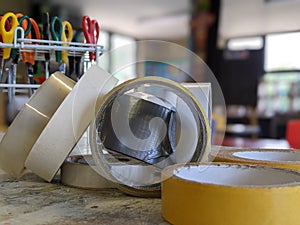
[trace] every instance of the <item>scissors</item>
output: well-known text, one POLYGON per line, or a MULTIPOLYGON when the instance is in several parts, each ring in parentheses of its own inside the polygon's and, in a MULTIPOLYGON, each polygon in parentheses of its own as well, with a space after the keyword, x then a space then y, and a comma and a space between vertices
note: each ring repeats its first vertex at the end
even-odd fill
MULTIPOLYGON (((14 36, 14 31, 15 29, 18 25, 18 21, 17 17, 14 13, 10 12, 9 12, 2 16, 0 23, 0 33, 2 36, 3 43, 10 44, 14 43, 13 42, 14 36), (8 27, 8 22, 11 25, 9 26, 8 27), (8 19, 11 18, 11 21, 8 19)), ((4 68, 6 71, 7 66, 6 65, 7 60, 10 58, 11 48, 4 48, 3 51, 1 66, 1 76, 0 76, 2 84, 3 83, 5 83, 8 77, 3 75, 4 68)))
MULTIPOLYGON (((88 44, 97 44, 100 32, 100 27, 97 21, 95 20, 91 20, 90 17, 86 16, 83 16, 82 19, 82 27, 85 38, 88 44)), ((90 61, 95 61, 96 59, 96 52, 90 52, 89 55, 90 61)))
MULTIPOLYGON (((50 28, 52 39, 56 41, 61 41, 62 35, 62 30, 63 30, 62 26, 62 22, 60 18, 55 16, 51 19, 50 28)), ((55 52, 56 56, 56 60, 57 62, 61 62, 61 52, 59 51, 57 51, 55 52)))
MULTIPOLYGON (((23 28, 24 32, 24 37, 27 37, 30 33, 32 25, 31 26, 30 18, 28 16, 24 16, 24 15, 20 13, 16 14, 16 15, 18 19, 19 26, 21 26, 23 28)), ((13 48, 11 51, 11 53, 10 58, 11 58, 13 63, 17 64, 19 59, 19 50, 17 48, 13 48)), ((19 32, 17 35, 17 38, 21 38, 21 36, 19 32)))
MULTIPOLYGON (((6 72, 8 78, 7 80, 9 84, 14 84, 16 83, 17 69, 17 65, 19 61, 19 51, 16 47, 11 50, 11 54, 10 59, 8 62, 10 63, 10 66, 7 62, 6 67, 7 69, 8 67, 7 74, 6 72)), ((30 32, 31 28, 30 18, 27 16, 22 16, 24 15, 20 13, 16 15, 18 19, 19 25, 20 26, 24 29, 24 34, 25 38, 30 32)), ((11 87, 9 87, 8 90, 8 103, 14 102, 11 100, 14 98, 15 92, 15 88, 11 87)), ((17 35, 17 39, 21 37, 20 33, 18 33, 17 35)))
MULTIPOLYGON (((71 23, 67 22, 69 21, 64 21, 62 22, 60 18, 55 16, 51 19, 50 28, 52 39, 56 41, 70 42, 72 40, 73 36, 73 31, 71 23)), ((56 61, 58 62, 62 62, 60 65, 60 71, 63 73, 65 73, 66 64, 68 61, 68 51, 56 51, 56 61)), ((68 44, 63 44, 63 46, 68 46, 68 44)))
MULTIPOLYGON (((5 30, 10 30, 11 28, 11 24, 7 19, 5 22, 5 30)), ((0 42, 3 42, 3 37, 2 39, 1 31, 0 33, 0 42)), ((2 18, 2 17, 1 15, 0 18, 0 22, 2 18)))
MULTIPOLYGON (((73 31, 71 23, 67 21, 63 21, 62 24, 62 36, 61 40, 64 42, 71 42, 73 37, 73 31)), ((62 56, 62 62, 66 64, 68 63, 68 50, 64 50, 61 52, 62 56)), ((63 44, 63 46, 69 46, 69 44, 63 44)))
MULTIPOLYGON (((69 58, 69 74, 68 76, 72 79, 76 81, 78 81, 82 75, 82 55, 70 55, 69 58)), ((84 41, 84 35, 82 29, 78 29, 72 40, 72 42, 83 43, 84 41)))
MULTIPOLYGON (((43 39, 49 41, 50 39, 50 21, 49 14, 48 12, 43 15, 43 39)), ((45 72, 46 80, 49 76, 50 66, 50 52, 47 52, 44 54, 45 58, 45 72)))
MULTIPOLYGON (((34 69, 33 67, 35 63, 35 51, 31 49, 24 49, 21 53, 23 62, 26 63, 27 69, 27 80, 29 84, 34 84, 34 69)), ((41 37, 39 27, 35 20, 31 18, 28 19, 30 20, 26 20, 27 22, 27 27, 25 23, 23 28, 25 31, 29 30, 29 32, 27 36, 26 34, 26 38, 30 39, 34 38, 36 39, 40 39, 41 37)), ((33 89, 30 88, 29 91, 29 92, 30 97, 33 93, 33 89)), ((23 18, 22 16, 21 19, 23 18)))
MULTIPOLYGON (((7 21, 6 19, 5 24, 5 28, 6 30, 10 30, 11 29, 11 25, 8 19, 7 21)), ((0 82, 2 82, 2 75, 3 75, 2 71, 0 71, 0 82)), ((3 37, 2 39, 1 31, 0 33, 0 42, 3 42, 3 37)), ((1 21, 2 17, 1 15, 0 17, 0 21, 1 21)), ((2 68, 2 64, 0 64, 0 68, 2 68)), ((2 55, 2 48, 1 50, 1 57, 2 55)), ((2 59, 0 62, 1 63, 2 63, 2 59)))

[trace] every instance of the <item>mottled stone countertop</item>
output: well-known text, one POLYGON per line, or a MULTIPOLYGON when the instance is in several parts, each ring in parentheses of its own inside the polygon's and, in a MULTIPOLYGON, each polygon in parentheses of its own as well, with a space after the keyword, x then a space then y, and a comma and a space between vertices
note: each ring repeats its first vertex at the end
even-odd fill
POLYGON ((163 220, 161 212, 161 199, 157 198, 141 198, 129 196, 116 189, 90 190, 79 189, 61 185, 59 175, 50 183, 45 182, 33 173, 28 173, 18 180, 10 178, 7 174, 0 170, 0 225, 7 225, 87 225, 99 224, 108 225, 165 225, 170 224, 163 220))
POLYGON ((46 183, 34 174, 30 173, 24 175, 21 179, 17 180, 9 178, 8 175, 1 171, 0 174, 0 225, 12 225, 16 224, 25 225, 46 225, 50 224, 63 225, 71 224, 73 225, 90 224, 125 225, 129 224, 140 225, 160 225, 169 224, 162 219, 161 211, 161 199, 157 198, 141 198, 128 196, 116 189, 108 189, 97 191, 73 188, 61 185, 58 178, 52 183, 46 183))

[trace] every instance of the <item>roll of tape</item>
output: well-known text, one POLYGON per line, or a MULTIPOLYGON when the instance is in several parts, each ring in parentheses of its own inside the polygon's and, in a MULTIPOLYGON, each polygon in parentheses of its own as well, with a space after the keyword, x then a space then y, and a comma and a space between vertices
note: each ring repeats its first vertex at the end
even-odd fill
POLYGON ((300 170, 300 151, 295 150, 279 149, 231 149, 229 150, 223 150, 212 152, 212 156, 214 162, 231 162, 247 164, 255 164, 271 166, 300 170))
MULTIPOLYGON (((210 150, 210 129, 207 118, 202 106, 192 93, 178 83, 159 77, 143 77, 128 81, 116 87, 105 96, 99 104, 96 120, 91 124, 90 137, 92 152, 96 164, 106 172, 106 177, 129 187, 134 187, 137 191, 133 194, 137 195, 139 189, 143 193, 147 192, 157 196, 157 191, 160 191, 160 181, 161 169, 168 165, 180 162, 199 161, 206 161, 210 150), (122 129, 127 125, 131 123, 130 119, 132 115, 144 114, 143 110, 135 111, 141 104, 134 104, 130 110, 121 111, 127 107, 119 103, 126 94, 136 90, 141 91, 145 88, 154 90, 159 93, 161 89, 165 92, 175 93, 178 98, 181 98, 181 104, 185 103, 187 106, 182 114, 175 116, 180 119, 182 130, 179 134, 182 135, 172 143, 176 143, 176 151, 163 151, 164 155, 155 148, 143 148, 152 141, 158 143, 156 133, 157 126, 150 129, 150 121, 142 128, 149 133, 148 136, 136 140, 138 135, 132 135, 132 127, 127 133, 122 129), (108 111, 118 114, 112 119, 108 118, 111 123, 117 123, 110 126, 116 132, 121 132, 122 135, 115 135, 122 141, 130 148, 141 155, 142 151, 144 157, 133 157, 139 160, 139 163, 132 165, 112 165, 106 161, 104 152, 110 151, 105 144, 105 138, 110 138, 110 136, 104 128, 106 118, 105 115, 108 111), (197 133, 189 135, 191 131, 187 129, 192 120, 196 125, 197 133), (189 118, 186 118, 187 110, 190 110, 189 118), (133 144, 141 148, 135 150, 133 144), (116 108, 110 110, 113 106, 117 102, 116 108), (190 139, 191 136, 196 138, 190 139)), ((131 156, 130 152, 119 151, 115 150, 119 153, 129 156, 131 156)), ((158 118, 151 115, 151 119, 158 118)), ((153 93, 146 92, 148 95, 153 93)), ((150 105, 150 103, 144 104, 145 105, 150 105)), ((128 102, 133 102, 132 99, 128 102)), ((161 106, 160 109, 165 109, 161 106)))
POLYGON ((98 66, 92 66, 82 77, 77 83, 71 92, 66 98, 57 110, 33 146, 31 151, 26 160, 25 166, 39 176, 47 181, 51 181, 77 142, 89 125, 95 114, 95 106, 98 98, 102 98, 109 90, 113 88, 117 81, 118 80, 98 66))
POLYGON ((251 225, 255 224, 264 225, 291 225, 298 224, 300 220, 299 210, 300 192, 300 171, 279 168, 232 164, 191 164, 189 165, 177 165, 168 167, 163 170, 162 193, 162 213, 164 218, 172 224, 199 225, 218 225, 222 224, 227 225, 251 225))
POLYGON ((78 155, 72 155, 66 159, 61 168, 61 180, 62 184, 74 187, 88 189, 98 189, 111 188, 115 188, 116 186, 115 184, 99 175, 95 166, 93 166, 93 160, 91 155, 80 156, 78 155), (87 161, 85 160, 89 160, 89 164, 87 161))
POLYGON ((8 129, 1 141, 0 146, 0 167, 12 176, 16 178, 21 176, 24 170, 24 163, 32 147, 47 124, 57 109, 75 85, 75 82, 65 76, 59 72, 56 72, 49 77, 39 88, 29 100, 22 108, 8 129))

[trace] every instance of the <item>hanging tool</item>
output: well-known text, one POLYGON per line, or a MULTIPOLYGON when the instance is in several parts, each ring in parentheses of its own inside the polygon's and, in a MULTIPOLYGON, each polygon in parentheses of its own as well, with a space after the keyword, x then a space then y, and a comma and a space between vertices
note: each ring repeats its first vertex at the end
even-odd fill
MULTIPOLYGON (((17 71, 17 67, 19 60, 19 49, 17 48, 12 48, 11 50, 10 59, 6 62, 7 72, 7 77, 8 75, 7 82, 9 84, 16 84, 17 71)), ((15 88, 13 87, 8 87, 7 90, 7 98, 6 111, 5 115, 7 124, 9 124, 12 122, 19 111, 16 100, 15 99, 15 88)), ((20 25, 23 29, 25 38, 29 33, 31 28, 30 18, 27 16, 22 16, 24 15, 20 13, 16 14, 16 15, 18 19, 19 27, 20 25)), ((19 31, 17 34, 17 38, 21 38, 21 35, 19 31)))
MULTIPOLYGON (((49 14, 48 12, 43 15, 43 39, 49 41, 50 39, 50 19, 49 14)), ((46 79, 48 79, 50 74, 50 52, 47 52, 44 54, 45 58, 45 75, 46 79)))
MULTIPOLYGON (((8 19, 7 21, 6 19, 5 24, 5 30, 10 30, 11 28, 11 24, 8 19)), ((1 32, 0 33, 0 42, 2 42, 3 44, 3 40, 1 32)), ((0 71, 0 83, 2 79, 2 71, 0 71)), ((1 59, 0 64, 0 68, 2 68, 2 63, 1 65, 2 61, 1 59)), ((2 49, 0 49, 1 53, 1 58, 3 53, 2 50, 2 49)), ((1 21, 2 17, 1 15, 0 17, 0 21, 1 21)))
MULTIPOLYGON (((74 55, 70 55, 69 58, 69 73, 68 73, 70 78, 76 81, 78 81, 82 75, 82 55, 77 55, 80 54, 75 52, 74 55)), ((80 30, 77 30, 72 41, 72 42, 83 43, 84 41, 84 35, 82 29, 78 29, 80 30)))
MULTIPOLYGON (((19 51, 17 48, 13 48, 11 51, 10 62, 9 60, 10 64, 6 66, 10 67, 9 68, 8 81, 9 84, 14 84, 16 83, 17 69, 17 65, 19 61, 19 51)), ((26 38, 29 34, 32 26, 29 17, 19 13, 20 14, 16 14, 16 15, 18 19, 19 26, 21 26, 24 30, 24 35, 26 38)), ((9 87, 8 90, 8 102, 10 103, 14 97, 15 88, 9 87)), ((17 35, 17 38, 21 38, 21 36, 19 32, 17 35)))
MULTIPOLYGON (((21 50, 22 60, 25 64, 26 62, 27 70, 27 80, 28 84, 34 84, 34 70, 33 66, 35 63, 35 50, 31 49, 23 49, 21 50)), ((30 18, 30 22, 28 22, 28 27, 30 23, 31 25, 31 30, 27 36, 27 38, 32 39, 30 38, 40 39, 41 37, 38 25, 34 19, 30 18), (33 30, 33 34, 32 32, 33 30)), ((29 90, 29 93, 30 97, 33 93, 34 91, 31 87, 29 90)))
MULTIPOLYGON (((100 27, 97 21, 95 20, 91 20, 90 17, 86 16, 83 16, 82 19, 82 27, 85 38, 88 44, 97 44, 100 33, 100 27)), ((89 55, 90 61, 95 61, 96 59, 96 52, 90 52, 89 55)))
MULTIPOLYGON (((60 18, 55 16, 51 19, 50 28, 51 33, 52 37, 53 40, 58 41, 70 42, 71 41, 73 36, 73 32, 71 24, 67 21, 62 22, 60 18), (66 31, 67 29, 68 34, 67 36, 66 31)), ((59 69, 64 75, 66 72, 66 64, 68 60, 66 52, 62 53, 62 51, 56 51, 56 62, 60 63, 59 69)))
MULTIPOLYGON (((67 21, 63 21, 62 24, 62 36, 61 40, 64 42, 71 42, 73 37, 73 31, 71 23, 67 21)), ((68 63, 68 50, 64 50, 61 52, 62 56, 62 63, 64 68, 66 68, 66 66, 68 63)), ((61 44, 64 46, 69 46, 69 44, 61 44)), ((64 70, 65 72, 65 69, 64 70)))
MULTIPOLYGON (((3 42, 7 44, 11 44, 13 43, 14 35, 14 31, 15 29, 18 25, 18 21, 17 17, 14 13, 10 12, 9 12, 4 15, 3 16, 0 22, 0 32, 2 36, 3 42), (8 22, 10 17, 11 18, 10 27, 11 28, 7 30, 6 28, 7 20, 8 22)), ((6 64, 9 60, 11 52, 11 48, 5 48, 4 47, 3 52, 1 67, 1 83, 6 83, 9 69, 6 64), (5 74, 4 72, 5 70, 5 74)))

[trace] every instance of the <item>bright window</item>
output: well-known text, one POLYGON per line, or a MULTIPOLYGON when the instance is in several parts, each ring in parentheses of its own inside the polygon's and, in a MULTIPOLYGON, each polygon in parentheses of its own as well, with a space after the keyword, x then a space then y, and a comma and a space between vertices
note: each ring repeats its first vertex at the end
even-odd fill
POLYGON ((265 52, 265 71, 269 72, 272 71, 300 70, 300 32, 295 32, 291 33, 277 34, 272 34, 266 35, 265 52))

